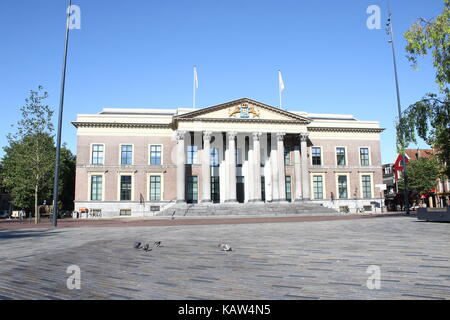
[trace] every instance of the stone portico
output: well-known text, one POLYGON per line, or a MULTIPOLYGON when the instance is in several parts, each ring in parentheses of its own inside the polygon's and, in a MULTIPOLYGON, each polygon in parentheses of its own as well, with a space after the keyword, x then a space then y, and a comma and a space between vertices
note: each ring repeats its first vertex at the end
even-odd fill
POLYGON ((347 206, 349 210, 365 206, 375 208, 374 204, 381 199, 376 195, 375 185, 381 183, 380 129, 378 122, 359 121, 348 115, 311 114, 304 112, 290 112, 249 99, 246 98, 202 109, 105 109, 98 115, 79 115, 77 121, 73 123, 77 128, 78 144, 76 196, 76 209, 86 209, 99 211, 105 216, 129 215, 136 216, 150 216, 177 203, 210 203, 315 202, 337 209, 347 206), (362 152, 367 154, 362 163, 362 152))

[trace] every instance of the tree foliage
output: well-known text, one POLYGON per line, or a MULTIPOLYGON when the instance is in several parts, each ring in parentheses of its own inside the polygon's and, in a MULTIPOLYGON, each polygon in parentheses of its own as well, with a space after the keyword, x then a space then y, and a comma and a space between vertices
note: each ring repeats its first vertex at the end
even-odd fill
POLYGON ((39 212, 38 207, 42 199, 47 198, 52 182, 53 167, 55 156, 54 140, 52 135, 53 127, 51 120, 53 112, 48 105, 44 105, 44 100, 48 97, 48 93, 44 91, 42 86, 38 86, 38 91, 31 90, 29 98, 25 99, 26 103, 21 109, 22 117, 18 123, 16 132, 8 135, 9 146, 4 148, 5 154, 3 161, 4 167, 4 183, 11 195, 13 204, 19 207, 26 208, 34 208, 37 223, 39 219, 39 212))
POLYGON ((417 143, 416 135, 435 148, 438 158, 446 167, 445 174, 450 177, 450 91, 449 87, 450 79, 450 43, 449 39, 450 31, 450 0, 444 0, 444 7, 443 12, 432 20, 427 20, 421 17, 404 35, 407 41, 406 49, 408 53, 408 59, 412 62, 413 67, 417 67, 417 61, 418 57, 427 55, 431 52, 434 66, 436 70, 436 81, 439 86, 439 94, 433 93, 428 93, 419 101, 411 105, 404 111, 402 121, 397 125, 398 144, 398 148, 401 153, 410 142, 417 143))
MULTIPOLYGON (((429 158, 420 158, 416 160, 412 160, 408 162, 407 166, 408 178, 408 188, 411 192, 411 196, 417 200, 420 196, 428 193, 436 188, 438 178, 442 178, 442 163, 434 157, 429 158)), ((399 181, 399 189, 404 190, 404 183, 403 179, 399 181)))

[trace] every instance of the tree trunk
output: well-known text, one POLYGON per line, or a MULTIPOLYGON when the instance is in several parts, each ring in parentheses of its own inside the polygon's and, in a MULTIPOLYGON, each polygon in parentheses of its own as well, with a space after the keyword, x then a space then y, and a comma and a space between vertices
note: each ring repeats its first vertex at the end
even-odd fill
POLYGON ((36 185, 35 188, 35 224, 37 224, 39 223, 40 215, 38 207, 38 185, 36 185))

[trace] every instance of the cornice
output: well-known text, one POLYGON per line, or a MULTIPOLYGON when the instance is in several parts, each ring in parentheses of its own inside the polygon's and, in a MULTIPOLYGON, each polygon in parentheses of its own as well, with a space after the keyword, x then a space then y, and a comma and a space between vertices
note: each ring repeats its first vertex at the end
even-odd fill
POLYGON ((108 122, 72 122, 73 125, 77 128, 83 127, 98 128, 173 128, 172 123, 168 124, 164 124, 144 123, 130 123, 108 122))
POLYGON ((313 132, 348 132, 369 133, 380 133, 384 131, 386 129, 382 128, 364 128, 358 127, 360 128, 346 127, 307 127, 308 131, 313 132))

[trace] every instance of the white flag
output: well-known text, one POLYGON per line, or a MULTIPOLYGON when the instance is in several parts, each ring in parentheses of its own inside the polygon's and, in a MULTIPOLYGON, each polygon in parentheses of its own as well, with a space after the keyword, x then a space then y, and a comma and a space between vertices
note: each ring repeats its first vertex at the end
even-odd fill
POLYGON ((199 89, 198 88, 198 78, 197 73, 196 66, 194 66, 194 82, 195 88, 199 89))
POLYGON ((281 92, 285 89, 283 79, 281 73, 281 71, 279 71, 279 91, 281 92))

